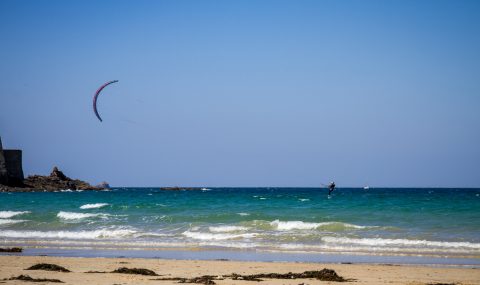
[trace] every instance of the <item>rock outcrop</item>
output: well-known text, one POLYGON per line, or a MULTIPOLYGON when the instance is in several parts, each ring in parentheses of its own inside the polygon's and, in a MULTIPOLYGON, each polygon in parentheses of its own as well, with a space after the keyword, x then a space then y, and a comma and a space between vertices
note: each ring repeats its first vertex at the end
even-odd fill
POLYGON ((101 190, 106 188, 102 187, 93 186, 86 182, 81 180, 76 179, 72 179, 68 177, 61 171, 55 166, 49 176, 35 175, 29 176, 23 180, 23 185, 16 187, 12 187, 4 186, 0 185, 0 192, 23 192, 46 191, 71 190, 101 190))

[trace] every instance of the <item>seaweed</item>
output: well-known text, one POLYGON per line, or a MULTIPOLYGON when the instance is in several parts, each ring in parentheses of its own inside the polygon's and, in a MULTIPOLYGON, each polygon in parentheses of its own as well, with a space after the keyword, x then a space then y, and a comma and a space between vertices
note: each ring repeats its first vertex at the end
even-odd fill
POLYGON ((306 271, 302 273, 293 273, 291 272, 283 274, 279 273, 267 273, 247 275, 242 275, 234 273, 223 277, 229 277, 234 280, 259 281, 263 281, 262 278, 273 279, 303 279, 314 278, 318 280, 325 281, 345 282, 350 280, 344 278, 340 276, 333 270, 325 268, 319 271, 306 271))
MULTIPOLYGON (((270 273, 247 275, 243 275, 235 273, 228 275, 221 276, 225 278, 230 278, 234 280, 251 281, 257 281, 255 282, 265 281, 262 279, 303 279, 314 278, 323 281, 329 281, 342 282, 353 281, 353 279, 346 279, 338 275, 334 270, 328 269, 324 269, 319 271, 306 271, 302 273, 293 273, 291 272, 283 274, 279 273, 270 273)), ((150 280, 177 281, 180 283, 188 283, 215 284, 214 280, 224 280, 216 276, 208 275, 203 275, 205 276, 191 278, 181 277, 171 277, 152 279, 150 280)))
POLYGON ((0 252, 22 252, 23 250, 23 249, 18 247, 14 247, 12 248, 0 248, 0 252))
POLYGON ((221 279, 220 279, 216 276, 208 275, 204 275, 200 277, 189 278, 177 277, 169 277, 165 278, 151 279, 152 280, 172 281, 180 281, 177 283, 192 283, 201 284, 212 285, 217 284, 212 280, 223 280, 221 279))
POLYGON ((24 270, 39 270, 54 271, 65 272, 69 272, 71 271, 61 266, 55 264, 41 263, 32 266, 24 270))
POLYGON ((27 275, 20 275, 16 277, 12 277, 8 279, 3 279, 6 280, 20 280, 30 282, 49 282, 60 283, 64 283, 64 282, 58 279, 37 278, 33 278, 27 275))
POLYGON ((113 273, 134 274, 142 275, 155 276, 160 276, 157 274, 153 271, 148 269, 138 268, 130 268, 122 267, 110 272, 113 273))

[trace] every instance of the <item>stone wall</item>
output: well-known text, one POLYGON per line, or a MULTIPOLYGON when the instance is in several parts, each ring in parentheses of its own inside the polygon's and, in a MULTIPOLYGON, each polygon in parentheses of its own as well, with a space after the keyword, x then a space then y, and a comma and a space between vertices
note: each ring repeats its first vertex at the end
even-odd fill
POLYGON ((8 178, 6 164, 5 157, 4 157, 2 145, 1 138, 0 139, 0 184, 2 184, 6 185, 8 182, 8 178))
POLYGON ((24 176, 22 166, 22 150, 3 150, 4 157, 5 157, 7 173, 8 177, 8 184, 14 186, 23 185, 24 176))
POLYGON ((2 148, 1 137, 0 139, 0 184, 14 186, 18 186, 23 185, 24 176, 23 172, 22 163, 22 150, 7 150, 2 148))

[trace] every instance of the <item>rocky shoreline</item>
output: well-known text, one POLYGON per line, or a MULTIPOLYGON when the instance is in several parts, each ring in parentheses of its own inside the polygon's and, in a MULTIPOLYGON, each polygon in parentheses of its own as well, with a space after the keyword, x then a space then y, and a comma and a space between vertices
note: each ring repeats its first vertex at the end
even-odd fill
POLYGON ((25 179, 24 179, 22 184, 18 185, 4 185, 0 184, 0 192, 48 192, 71 189, 72 190, 102 190, 110 188, 107 183, 103 183, 98 186, 93 186, 86 182, 78 179, 72 179, 68 177, 61 171, 55 166, 49 176, 35 175, 29 176, 25 179))

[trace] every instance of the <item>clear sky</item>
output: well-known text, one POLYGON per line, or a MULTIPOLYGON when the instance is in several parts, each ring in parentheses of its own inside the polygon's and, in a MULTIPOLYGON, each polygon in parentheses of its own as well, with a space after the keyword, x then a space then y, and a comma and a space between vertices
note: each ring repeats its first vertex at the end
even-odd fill
POLYGON ((335 180, 338 186, 409 186, 480 187, 480 1, 144 1, 0 1, 0 134, 5 148, 23 148, 25 174, 48 174, 55 164, 68 175, 95 183, 105 180, 116 186, 315 186, 335 180), (98 87, 108 80, 120 80, 117 84, 107 87, 99 98, 98 107, 104 122, 100 124, 92 110, 92 97, 98 87))

